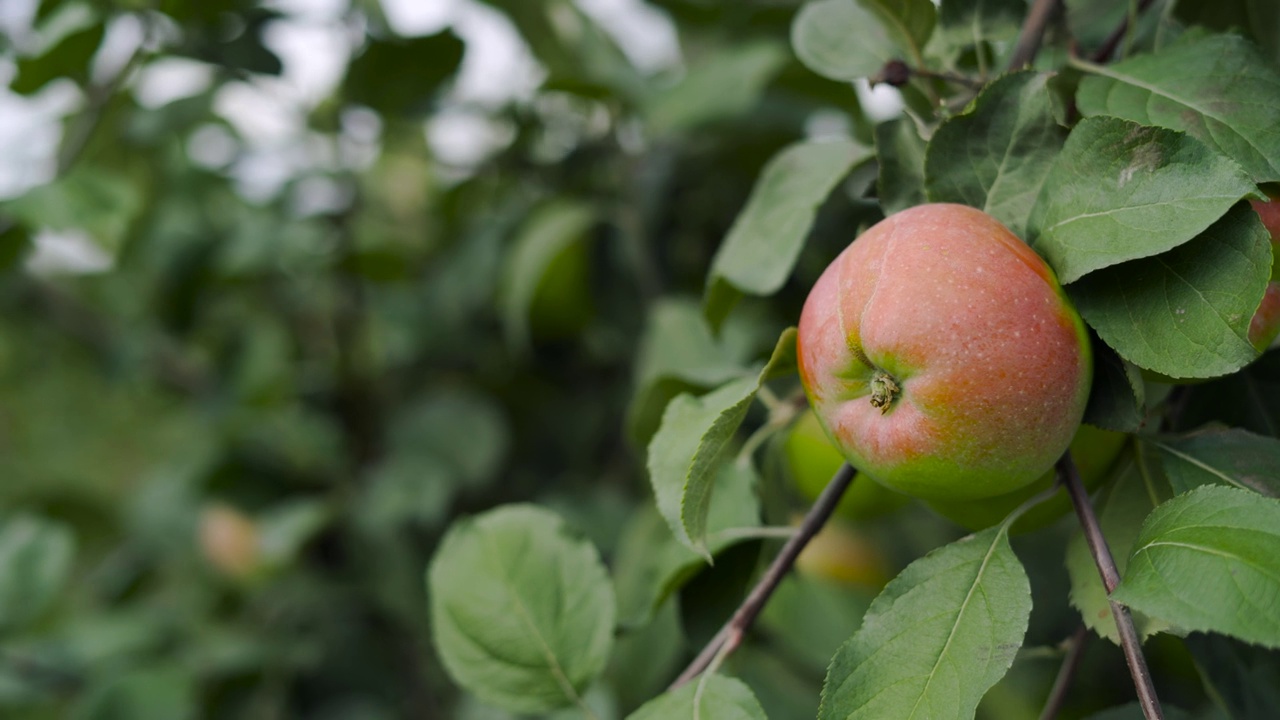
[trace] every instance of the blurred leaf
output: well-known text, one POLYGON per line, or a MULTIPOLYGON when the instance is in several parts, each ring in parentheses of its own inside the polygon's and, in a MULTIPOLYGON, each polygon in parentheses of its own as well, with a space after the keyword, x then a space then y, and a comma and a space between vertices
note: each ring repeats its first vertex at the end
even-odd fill
POLYGON ((1028 225, 1036 250, 1046 258, 1064 284, 1073 283, 1090 272, 1131 260, 1156 255, 1185 243, 1200 234, 1238 201, 1257 192, 1238 165, 1189 136, 1163 129, 1146 127, 1115 118, 1101 117, 1084 119, 1074 127, 1046 180, 1028 225))
POLYGON ((615 615, 614 591, 594 546, 573 536, 560 519, 550 511, 527 505, 509 505, 454 524, 441 542, 427 572, 435 646, 452 678, 485 701, 516 712, 542 712, 573 704, 604 668, 612 646, 615 615))
POLYGON ((925 167, 926 143, 919 135, 913 119, 903 116, 877 125, 874 130, 879 171, 877 187, 881 206, 886 216, 925 202, 925 167))
POLYGON ((1178 0, 1173 7, 1173 16, 1185 23, 1199 25, 1221 31, 1239 31, 1248 36, 1263 50, 1273 65, 1280 62, 1280 6, 1267 0, 1178 0))
MULTIPOLYGON (((1166 480, 1153 474, 1155 460, 1141 445, 1136 452, 1127 454, 1121 459, 1121 469, 1114 473, 1115 481, 1094 500, 1095 511, 1119 572, 1123 574, 1143 519, 1164 499, 1170 496, 1166 480)), ((1097 634, 1118 644, 1118 635, 1108 599, 1099 572, 1082 533, 1076 528, 1067 547, 1066 564, 1071 584, 1070 602, 1079 612, 1084 623, 1097 634)), ((1140 636, 1144 638, 1167 628, 1167 624, 1135 612, 1133 617, 1140 636)))
POLYGON ((1272 648, 1280 648, 1280 618, 1268 609, 1280 592, 1280 501, 1239 489, 1208 485, 1191 490, 1161 505, 1144 521, 1122 580, 1111 597, 1133 608, 1162 618, 1185 630, 1218 632, 1272 648))
POLYGON ((559 258, 575 243, 586 243, 587 234, 596 220, 595 210, 589 204, 569 199, 557 199, 535 210, 521 227, 506 260, 501 301, 504 325, 508 340, 514 347, 523 347, 529 342, 531 315, 544 278, 559 258))
POLYGON ((858 632, 834 655, 824 684, 819 719, 909 717, 921 711, 928 716, 971 717, 984 693, 1006 673, 1023 641, 1031 609, 1030 586, 1025 572, 1009 544, 1005 526, 990 528, 934 551, 909 565, 872 603, 858 632))
POLYGON ((749 688, 739 680, 712 673, 704 679, 695 680, 674 691, 670 691, 652 700, 627 717, 627 720, 718 720, 767 720, 764 712, 749 688))
POLYGON ((63 524, 28 515, 16 515, 0 523, 0 630, 19 629, 37 619, 47 610, 69 579, 75 554, 75 538, 71 529, 63 524))
POLYGON ((1084 116, 1111 115, 1147 125, 1162 126, 1187 133, 1241 164, 1257 183, 1280 180, 1280 130, 1270 109, 1280 103, 1280 72, 1248 41, 1233 35, 1210 35, 1176 43, 1153 53, 1142 54, 1110 66, 1088 65, 1089 75, 1081 82, 1076 103, 1084 116))
POLYGON ((1208 692, 1233 720, 1269 720, 1280 715, 1280 653, 1214 634, 1192 633, 1184 641, 1195 660, 1197 669, 1208 692))
POLYGON ((734 436, 761 384, 770 378, 793 369, 795 362, 795 330, 789 328, 780 339, 772 357, 758 375, 736 379, 699 398, 685 393, 673 399, 664 412, 661 425, 649 445, 648 468, 658 507, 678 540, 710 561, 711 555, 706 544, 707 525, 717 462, 734 436))
POLYGON ((218 0, 198 14, 199 20, 186 26, 185 42, 173 51, 233 70, 268 75, 280 75, 283 70, 283 63, 262 41, 262 33, 268 23, 282 16, 278 11, 260 7, 251 2, 236 0, 233 8, 218 0))
POLYGON ((1120 357, 1110 347, 1095 339, 1092 343, 1094 359, 1094 374, 1087 407, 1082 421, 1100 428, 1122 432, 1132 432, 1139 429, 1144 419, 1146 396, 1145 385, 1140 371, 1136 366, 1120 357))
POLYGON ((447 386, 428 393, 409 406, 394 421, 389 433, 392 457, 429 457, 441 461, 465 487, 478 488, 491 481, 504 462, 510 443, 509 429, 502 410, 490 397, 464 387, 447 386))
MULTIPOLYGON (((634 708, 660 693, 678 670, 678 664, 684 660, 685 645, 679 622, 679 615, 675 603, 664 603, 647 623, 641 626, 628 628, 628 615, 621 607, 629 594, 620 581, 616 580, 620 609, 619 619, 621 627, 604 677, 619 695, 619 704, 624 708, 634 708)), ((665 542, 689 554, 694 563, 701 564, 700 559, 674 543, 660 517, 654 512, 643 512, 646 508, 640 513, 656 522, 652 525, 666 537, 657 543, 665 542)), ((615 560, 615 574, 621 561, 615 560)))
POLYGON ((850 80, 875 75, 887 61, 897 59, 919 64, 923 46, 931 34, 936 21, 936 10, 929 0, 814 0, 807 3, 796 16, 791 33, 792 44, 799 59, 814 72, 834 80, 850 80))
POLYGON ((1280 440, 1254 434, 1238 429, 1210 429, 1178 437, 1148 440, 1152 445, 1161 451, 1162 464, 1175 493, 1180 494, 1200 486, 1214 484, 1231 486, 1256 492, 1274 498, 1280 497, 1280 440))
POLYGON ((713 329, 719 327, 742 293, 770 296, 782 287, 792 270, 812 227, 816 213, 836 184, 856 166, 872 158, 872 152, 852 141, 804 142, 792 145, 775 155, 762 172, 745 207, 739 214, 713 259, 704 302, 704 310, 713 329))
POLYGON ((787 61, 787 53, 778 43, 759 41, 721 48, 689 69, 676 84, 657 93, 647 102, 646 111, 648 121, 655 134, 666 134, 716 121, 744 115, 758 103, 766 85, 787 61))
POLYGON ((29 248, 31 243, 30 233, 25 224, 14 222, 8 224, 3 231, 0 231, 0 272, 10 269, 19 262, 29 248))
POLYGON ((328 504, 321 500, 311 499, 297 499, 273 508, 260 516, 257 523, 260 535, 260 544, 264 561, 282 567, 293 563, 304 545, 333 521, 333 513, 328 504))
POLYGON ((178 665, 169 664, 132 670, 112 675, 89 690, 77 707, 74 717, 78 720, 115 720, 119 718, 134 720, 184 720, 197 717, 196 682, 190 670, 178 665))
POLYGON ((692 390, 704 390, 724 383, 743 374, 747 369, 722 339, 715 338, 697 305, 685 299, 662 298, 651 308, 635 364, 635 390, 628 413, 628 426, 633 442, 646 447, 658 428, 665 406, 679 393, 692 390))
POLYGON ((939 11, 939 28, 930 46, 930 50, 939 51, 946 58, 952 59, 966 48, 974 48, 980 54, 984 44, 1006 43, 1015 39, 1027 9, 1024 0, 941 0, 939 11))
POLYGON ((124 244, 133 221, 143 207, 143 197, 136 183, 112 171, 82 164, 62 178, 50 184, 33 189, 23 196, 5 204, 6 209, 29 227, 62 230, 78 229, 87 232, 98 245, 113 256, 124 244))
POLYGON ((1020 237, 1025 237, 1026 221, 1055 158, 1062 148, 1066 132, 1055 119, 1047 86, 1051 74, 1026 71, 1003 76, 985 87, 977 98, 971 111, 951 118, 938 127, 928 144, 924 162, 926 191, 930 202, 956 202, 980 209, 995 217, 1020 237))
POLYGON ((1190 242, 1155 257, 1135 260, 1093 273, 1066 288, 1084 320, 1123 358, 1141 367, 1175 378, 1205 378, 1233 373, 1258 358, 1258 352, 1248 338, 1249 325, 1266 289, 1272 263, 1270 237, 1255 213, 1243 203, 1190 242))
POLYGON ((383 461, 369 479, 368 489, 360 496, 358 516, 362 525, 370 531, 379 532, 413 522, 432 528, 445 518, 457 487, 455 475, 449 467, 435 457, 404 453, 398 453, 383 461))
POLYGON ((10 84, 11 91, 24 95, 31 95, 43 88, 49 82, 58 78, 69 78, 78 83, 86 82, 89 75, 90 63, 101 42, 105 32, 105 22, 91 21, 87 26, 62 38, 56 46, 47 49, 38 57, 18 59, 18 75, 10 84))
POLYGON ((823 674, 842 644, 856 633, 871 602, 870 594, 853 588, 847 583, 806 573, 793 573, 779 585, 759 619, 760 626, 790 657, 798 660, 816 674, 823 674))
POLYGON ((401 116, 415 110, 423 109, 437 88, 457 71, 464 53, 464 42, 447 29, 434 35, 410 39, 391 38, 370 40, 363 52, 348 65, 344 91, 347 99, 370 107, 386 116, 401 116))
MULTIPOLYGON (((619 605, 620 625, 631 626, 646 623, 670 596, 705 566, 705 559, 676 540, 661 514, 650 504, 636 512, 623 533, 613 565, 619 605)), ((713 556, 749 538, 729 531, 754 528, 760 524, 760 503, 756 491, 758 481, 751 467, 724 461, 716 471, 707 522, 708 532, 708 551, 713 556)))
MULTIPOLYGON (((1086 720, 1144 720, 1145 714, 1140 703, 1134 702, 1125 705, 1112 708, 1089 715, 1086 720)), ((1166 702, 1162 702, 1161 709, 1165 720, 1192 720, 1192 716, 1179 708, 1170 705, 1166 702)))

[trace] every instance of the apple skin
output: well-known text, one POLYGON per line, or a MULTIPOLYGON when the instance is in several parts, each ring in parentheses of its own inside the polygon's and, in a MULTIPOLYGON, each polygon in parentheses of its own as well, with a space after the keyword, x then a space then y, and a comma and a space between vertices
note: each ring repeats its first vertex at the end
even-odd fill
MULTIPOLYGON (((966 501, 927 501, 927 505, 937 513, 970 530, 977 531, 1000 523, 1011 512, 1035 495, 1051 487, 1056 480, 1054 468, 1028 486, 1000 496, 966 501)), ((1082 424, 1070 445, 1072 456, 1085 487, 1091 491, 1108 477, 1125 447, 1128 435, 1082 424)), ((1064 487, 1053 496, 1029 509, 1011 526, 1011 532, 1015 534, 1033 531, 1049 525, 1071 509, 1071 501, 1064 487)))
MULTIPOLYGON (((815 500, 845 462, 843 455, 831 443, 814 413, 810 410, 804 412, 791 428, 786 437, 783 449, 794 484, 802 496, 811 501, 815 500)), ((891 490, 878 483, 855 478, 844 494, 835 511, 836 516, 855 521, 864 521, 887 515, 903 507, 911 501, 909 497, 891 490)))
POLYGON ((893 215, 869 229, 838 256, 815 283, 802 310, 796 343, 801 382, 824 429, 852 466, 887 487, 919 498, 961 500, 997 496, 1022 488, 1044 475, 1068 446, 1082 419, 1092 377, 1092 356, 1084 325, 1044 261, 994 218, 979 210, 955 204, 924 204, 893 215))
POLYGON ((795 561, 795 568, 802 574, 877 590, 883 587, 890 579, 888 563, 870 539, 842 520, 832 518, 806 545, 795 561))
POLYGON ((1260 351, 1266 351, 1280 334, 1280 263, 1276 256, 1280 254, 1280 185, 1267 185, 1262 188, 1270 201, 1250 200, 1252 207, 1258 214, 1271 237, 1273 256, 1271 279, 1265 292, 1264 297, 1251 322, 1248 336, 1251 343, 1260 351))

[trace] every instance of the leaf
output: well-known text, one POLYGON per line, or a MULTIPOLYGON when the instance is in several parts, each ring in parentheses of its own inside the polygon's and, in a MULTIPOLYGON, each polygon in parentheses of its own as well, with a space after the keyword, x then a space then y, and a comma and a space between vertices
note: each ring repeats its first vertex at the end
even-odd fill
POLYGON ((879 172, 877 187, 881 206, 886 216, 925 202, 925 166, 926 144, 919 134, 913 121, 908 117, 900 117, 877 125, 874 130, 879 172))
POLYGON ((1258 353, 1248 338, 1249 324, 1264 295, 1272 263, 1269 236, 1256 214, 1243 203, 1192 241, 1156 257, 1132 261, 1098 271, 1066 288, 1083 319, 1126 361, 1173 378, 1204 378, 1230 374, 1257 359, 1258 353))
POLYGON ((1270 720, 1280 715, 1280 652, 1245 644, 1220 635, 1194 633, 1185 638, 1184 643, 1191 654, 1206 690, 1226 712, 1226 716, 1238 720, 1270 720))
MULTIPOLYGON (((1163 479, 1153 474, 1152 464, 1156 461, 1143 446, 1135 452, 1126 454, 1113 484, 1094 501, 1095 511, 1119 572, 1123 573, 1142 521, 1169 493, 1163 479)), ((1080 612, 1083 622, 1098 635, 1118 644, 1118 635, 1109 601, 1096 565, 1082 533, 1078 530, 1073 533, 1067 548, 1066 563, 1071 585, 1070 602, 1080 612)), ((1167 625, 1134 612, 1134 621, 1140 636, 1144 638, 1165 629, 1167 625)))
POLYGON ((29 227, 62 230, 85 230, 102 249, 113 254, 122 248, 133 220, 142 208, 143 199, 136 184, 130 178, 105 169, 81 165, 66 176, 50 184, 33 189, 25 195, 6 204, 6 209, 29 227))
POLYGON ((858 632, 839 650, 831 663, 823 689, 819 720, 929 717, 934 718, 972 718, 982 695, 1006 673, 1023 641, 1032 607, 1028 577, 1009 545, 1005 527, 993 527, 934 551, 912 563, 883 590, 870 607, 858 632))
POLYGON ((502 409, 492 397, 462 386, 448 386, 429 392, 406 407, 394 419, 388 435, 393 456, 429 458, 443 464, 462 485, 481 487, 493 480, 504 461, 511 443, 510 430, 502 409))
POLYGON ((759 618, 760 628, 770 636, 773 644, 786 651, 785 658, 791 663, 814 673, 822 673, 842 644, 857 631, 872 599, 871 593, 840 580, 834 580, 815 573, 802 572, 791 573, 778 587, 759 618))
POLYGON ((350 101, 366 105, 385 115, 391 116, 402 115, 416 109, 425 109, 427 101, 439 86, 459 69, 464 51, 464 42, 446 29, 434 35, 409 39, 390 38, 373 40, 349 65, 345 82, 345 93, 350 101))
MULTIPOLYGON (((619 623, 627 627, 645 623, 670 595, 678 590, 706 565, 706 559, 676 540, 668 524, 654 506, 646 505, 631 521, 623 533, 613 565, 615 582, 619 599, 619 623)), ((707 522, 708 533, 707 550, 713 557, 749 538, 739 534, 718 534, 722 531, 757 527, 760 523, 760 502, 756 492, 758 481, 752 466, 724 461, 716 471, 707 522)))
POLYGON ((589 204, 562 198, 551 202, 533 211, 520 229, 507 258, 504 274, 501 302, 503 320, 508 342, 517 347, 526 346, 529 341, 531 312, 540 283, 555 259, 575 242, 583 242, 587 233, 596 220, 595 212, 589 204))
POLYGON ((25 58, 18 61, 18 74, 9 87, 13 92, 23 95, 32 95, 56 78, 70 78, 81 84, 88 79, 91 60, 99 47, 105 32, 106 22, 90 22, 87 26, 62 38, 56 46, 46 50, 39 57, 25 58))
POLYGON ((1161 451, 1161 460, 1174 492, 1180 494, 1200 486, 1213 484, 1231 486, 1252 491, 1274 498, 1280 498, 1280 440, 1255 434, 1239 429, 1215 429, 1192 433, 1180 438, 1150 439, 1150 443, 1161 451))
POLYGON ((971 111, 947 120, 935 132, 928 144, 925 157, 925 186, 929 201, 960 203, 983 210, 1004 224, 1017 235, 1024 236, 1029 215, 1052 164, 1063 145, 1066 132, 1055 119, 1047 86, 1051 74, 1026 71, 1003 76, 986 87, 978 96, 971 111))
POLYGON ((766 720, 766 715, 749 688, 739 680, 716 674, 706 677, 699 697, 699 681, 690 682, 678 689, 663 694, 645 704, 628 716, 626 720, 766 720))
POLYGON ((16 515, 0 524, 0 629, 7 630, 19 629, 36 620, 45 612, 66 584, 70 575, 75 552, 75 538, 70 529, 63 524, 28 515, 16 515))
POLYGON ((818 209, 838 182, 856 166, 872 158, 872 151, 853 141, 842 140, 830 142, 807 141, 791 145, 780 152, 766 165, 747 202, 717 252, 711 266, 704 305, 709 323, 717 330, 742 293, 770 296, 782 287, 793 268, 812 226, 818 209))
POLYGON ((945 59, 952 62, 964 49, 975 48, 975 54, 983 52, 982 45, 1006 42, 1015 39, 1027 9, 1023 0, 943 0, 940 5, 939 30, 935 35, 929 49, 941 53, 945 59))
POLYGON ((509 505, 455 523, 443 539, 427 571, 431 618, 437 652, 453 679, 485 702, 516 712, 543 712, 579 702, 585 689, 603 670, 611 649, 615 616, 615 595, 599 556, 592 544, 573 536, 555 513, 530 505, 509 505))
POLYGON ((1280 180, 1280 128, 1275 121, 1274 107, 1280 106, 1280 74, 1250 42, 1238 36, 1214 34, 1175 43, 1153 53, 1144 53, 1110 66, 1087 65, 1090 75, 1081 82, 1076 101, 1083 115, 1112 115, 1146 125, 1155 125, 1186 132, 1239 163, 1257 183, 1280 180))
POLYGON ((782 68, 788 59, 786 51, 775 42, 757 41, 718 49, 700 63, 693 65, 678 83, 659 92, 649 100, 645 114, 654 133, 663 134, 745 114, 757 104, 767 84, 782 68))
POLYGON ((1110 347, 1099 341, 1093 339, 1094 373, 1087 407, 1082 421, 1100 428, 1122 432, 1132 432, 1139 429, 1144 419, 1145 403, 1145 385, 1139 369, 1119 356, 1110 347))
MULTIPOLYGON (((1121 706, 1114 707, 1091 715, 1085 720, 1143 720, 1146 716, 1139 702, 1134 702, 1121 706)), ((1166 702, 1162 702, 1163 720, 1191 720, 1192 716, 1178 708, 1170 705, 1166 702)))
POLYGON ((1191 25, 1199 25, 1222 31, 1237 31, 1245 33, 1262 49, 1272 63, 1280 63, 1280 6, 1268 0, 1179 0, 1174 6, 1172 15, 1182 22, 1191 25))
POLYGON ((1280 615, 1274 612, 1275 598, 1280 597, 1280 501, 1239 489, 1208 485, 1189 491, 1161 505, 1144 522, 1122 580, 1111 597, 1133 608, 1164 619, 1185 630, 1216 632, 1267 647, 1280 648, 1280 615))
POLYGON ((648 448, 648 468, 658 507, 678 540, 710 561, 711 556, 706 544, 707 522, 716 463, 743 420, 759 387, 764 381, 793 367, 795 360, 795 331, 793 327, 784 332, 769 362, 758 375, 738 378, 699 398, 685 393, 673 399, 664 411, 662 421, 648 448))
POLYGON ((1043 187, 1028 225, 1035 249, 1047 259, 1063 284, 1071 284, 1088 273, 1130 260, 1157 255, 1195 238, 1241 199, 1256 192, 1253 184, 1237 165, 1188 135, 1164 129, 1145 127, 1116 118, 1102 117, 1082 119, 1070 134, 1043 187))
POLYGON ((791 29, 791 42, 799 59, 814 72, 834 80, 850 80, 875 75, 887 61, 894 59, 909 59, 918 64, 922 48, 932 31, 937 18, 932 3, 925 0, 817 0, 806 4, 796 16, 791 29))
POLYGON ((5 227, 0 232, 0 272, 4 272, 17 264, 22 258, 30 246, 31 242, 30 232, 24 224, 15 222, 9 223, 0 219, 0 227, 5 227))

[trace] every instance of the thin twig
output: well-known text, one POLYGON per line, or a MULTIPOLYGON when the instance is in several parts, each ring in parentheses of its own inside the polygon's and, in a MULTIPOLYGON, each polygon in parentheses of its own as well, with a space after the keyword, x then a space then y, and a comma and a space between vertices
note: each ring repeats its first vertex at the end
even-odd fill
MULTIPOLYGON (((1109 60, 1129 30, 1129 24, 1130 18, 1127 12, 1125 17, 1094 54, 1091 59, 1096 63, 1102 63, 1109 60)), ((1155 0, 1140 0, 1135 14, 1135 18, 1143 13, 1153 4, 1155 0)))
POLYGON ((1026 16, 1009 63, 1009 70, 1017 70, 1032 62, 1039 50, 1045 30, 1050 20, 1060 9, 1062 0, 1036 0, 1026 16))
POLYGON ((1067 641, 1068 649, 1041 714, 1039 720, 1055 720, 1065 703, 1068 693, 1080 664, 1089 635, 1087 626, 1081 623, 1071 638, 1067 641))
MULTIPOLYGON (((1106 592, 1110 595, 1120 582, 1119 573, 1074 462, 1067 451, 1058 462, 1057 470, 1070 495, 1091 553, 1099 570, 1106 592)), ((1145 718, 1149 720, 1163 720, 1163 715, 1141 647, 1141 643, 1128 608, 1113 600, 1109 600, 1123 650, 1145 718)))
POLYGON ((854 469, 846 463, 834 476, 805 517, 794 536, 789 539, 773 562, 733 616, 671 685, 669 690, 674 690, 696 677, 710 666, 717 657, 724 658, 740 645, 750 627, 810 539, 823 527, 854 477, 854 469))

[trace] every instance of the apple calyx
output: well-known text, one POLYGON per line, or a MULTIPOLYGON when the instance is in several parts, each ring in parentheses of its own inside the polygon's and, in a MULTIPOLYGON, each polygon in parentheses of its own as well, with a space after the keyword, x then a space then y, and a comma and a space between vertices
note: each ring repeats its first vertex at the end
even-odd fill
POLYGON ((883 370, 877 369, 871 378, 870 385, 872 391, 870 401, 872 406, 880 409, 881 414, 887 413, 890 409, 893 402, 901 392, 901 388, 893 377, 883 370))

